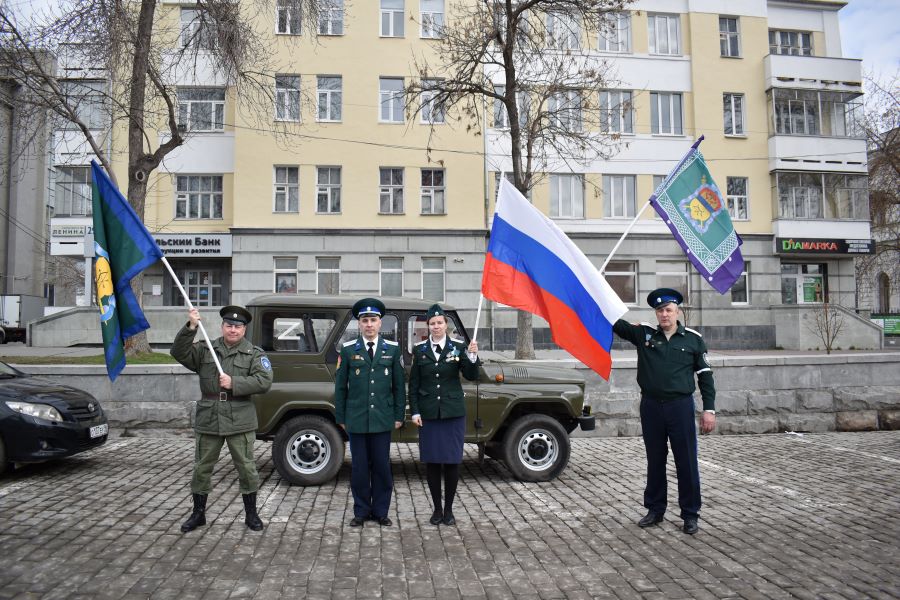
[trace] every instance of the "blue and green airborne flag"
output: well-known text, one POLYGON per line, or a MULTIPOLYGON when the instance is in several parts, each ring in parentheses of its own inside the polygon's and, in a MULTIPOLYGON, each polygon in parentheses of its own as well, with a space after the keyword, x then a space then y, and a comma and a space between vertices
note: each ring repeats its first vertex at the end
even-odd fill
POLYGON ((650 198, 650 203, 665 222, 691 262, 709 284, 721 294, 727 292, 742 275, 744 263, 740 250, 742 241, 735 231, 729 216, 724 197, 714 181, 698 148, 703 139, 702 135, 650 198))
POLYGON ((92 160, 92 196, 95 261, 94 271, 105 357, 109 378, 114 381, 125 365, 124 340, 150 327, 130 287, 130 279, 162 257, 162 252, 133 209, 97 163, 92 160))

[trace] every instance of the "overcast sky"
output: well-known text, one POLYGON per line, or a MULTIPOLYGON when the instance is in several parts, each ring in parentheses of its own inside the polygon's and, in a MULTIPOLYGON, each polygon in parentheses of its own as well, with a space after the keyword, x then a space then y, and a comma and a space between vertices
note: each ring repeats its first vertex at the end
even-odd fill
MULTIPOLYGON (((896 74, 900 65, 900 0, 850 0, 848 5, 841 9, 839 13, 844 58, 863 58, 863 68, 868 71, 874 71, 883 78, 888 78, 896 74)), ((6 5, 12 8, 13 12, 22 15, 30 15, 33 10, 40 10, 49 6, 57 7, 60 0, 6 0, 6 5)))

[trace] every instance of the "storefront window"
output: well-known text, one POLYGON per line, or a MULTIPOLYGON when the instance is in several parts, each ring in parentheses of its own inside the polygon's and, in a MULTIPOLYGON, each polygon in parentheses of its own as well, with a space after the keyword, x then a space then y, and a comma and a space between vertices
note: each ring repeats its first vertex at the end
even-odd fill
POLYGON ((826 264, 781 264, 781 278, 782 304, 795 304, 818 303, 823 302, 826 293, 827 277, 826 264))
MULTIPOLYGON (((177 272, 192 304, 196 306, 220 306, 224 304, 223 300, 222 271, 206 269, 204 270, 185 270, 177 272)), ((171 299, 171 306, 184 306, 184 299, 176 286, 172 285, 170 289, 171 299)))

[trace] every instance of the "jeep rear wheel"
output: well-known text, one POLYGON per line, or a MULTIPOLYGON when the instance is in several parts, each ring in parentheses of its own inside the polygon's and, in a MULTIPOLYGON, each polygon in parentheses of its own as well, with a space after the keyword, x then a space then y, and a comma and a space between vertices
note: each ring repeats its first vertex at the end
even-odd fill
POLYGON ((550 416, 538 414, 522 416, 512 423, 503 439, 504 461, 509 469, 516 478, 523 481, 549 481, 558 476, 565 468, 569 459, 570 447, 568 435, 560 423, 550 416))
POLYGON ((342 465, 345 451, 343 438, 334 424, 325 418, 312 415, 304 415, 289 420, 280 427, 273 444, 273 459, 279 474, 292 484, 304 486, 320 485, 334 478, 342 465))

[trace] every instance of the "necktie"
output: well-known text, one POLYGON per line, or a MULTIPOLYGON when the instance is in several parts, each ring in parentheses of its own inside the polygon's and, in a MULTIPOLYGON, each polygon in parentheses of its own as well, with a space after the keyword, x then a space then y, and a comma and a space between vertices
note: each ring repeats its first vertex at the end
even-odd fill
POLYGON ((374 347, 374 342, 369 341, 371 342, 367 342, 368 350, 368 354, 370 358, 370 359, 374 359, 374 350, 373 345, 374 347))
POLYGON ((442 348, 439 344, 435 344, 434 347, 435 350, 435 354, 439 356, 441 354, 442 350, 442 348))

